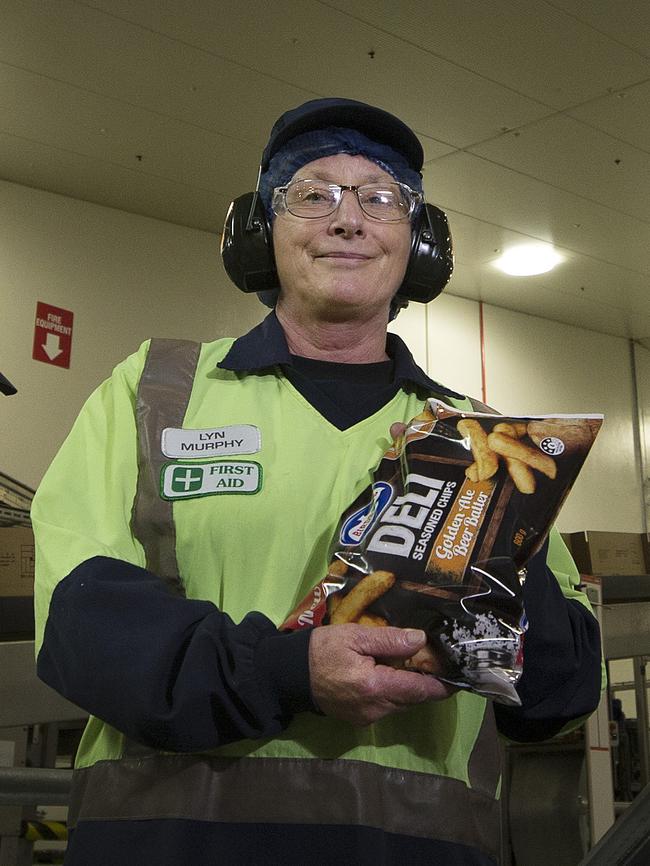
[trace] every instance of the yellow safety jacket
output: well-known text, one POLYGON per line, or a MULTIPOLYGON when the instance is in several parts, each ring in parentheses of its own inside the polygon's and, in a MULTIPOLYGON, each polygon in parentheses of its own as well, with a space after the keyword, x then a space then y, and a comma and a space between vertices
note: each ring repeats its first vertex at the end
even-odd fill
MULTIPOLYGON (((99 554, 146 567, 191 598, 208 599, 238 622, 251 610, 260 610, 278 624, 326 571, 328 547, 341 513, 367 486, 371 473, 389 444, 390 423, 410 420, 424 408, 422 398, 402 390, 375 414, 343 432, 326 421, 276 368, 249 375, 216 368, 233 342, 225 339, 199 346, 181 341, 154 341, 120 364, 87 403, 37 493, 32 514, 37 540, 37 650, 42 640, 51 595, 58 581, 82 562, 99 554)), ((461 691, 445 701, 418 706, 362 729, 311 712, 298 713, 285 731, 269 740, 242 740, 204 754, 180 754, 143 749, 100 720, 91 716, 77 756, 70 820, 174 817, 201 820, 354 824, 474 846, 496 857, 499 844, 500 757, 491 703, 476 695, 461 691)), ((577 589, 575 569, 556 532, 552 537, 548 559, 566 596, 583 599, 577 589)))

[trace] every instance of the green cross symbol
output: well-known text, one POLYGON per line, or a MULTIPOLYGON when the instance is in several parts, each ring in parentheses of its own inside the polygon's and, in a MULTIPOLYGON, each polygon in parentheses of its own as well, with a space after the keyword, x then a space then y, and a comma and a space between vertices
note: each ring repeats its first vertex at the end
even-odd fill
POLYGON ((203 469, 198 467, 176 467, 173 471, 171 483, 171 488, 173 492, 180 493, 185 493, 195 491, 201 488, 203 477, 203 469))

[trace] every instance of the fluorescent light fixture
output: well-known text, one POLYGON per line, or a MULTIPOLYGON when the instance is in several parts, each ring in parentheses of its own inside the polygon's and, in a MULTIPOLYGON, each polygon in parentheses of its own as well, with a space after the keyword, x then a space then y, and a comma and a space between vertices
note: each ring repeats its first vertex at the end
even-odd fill
POLYGON ((530 243, 513 247, 505 251, 501 257, 494 262, 495 266, 506 274, 517 276, 527 276, 545 273, 549 271, 565 259, 550 245, 541 243, 530 243))

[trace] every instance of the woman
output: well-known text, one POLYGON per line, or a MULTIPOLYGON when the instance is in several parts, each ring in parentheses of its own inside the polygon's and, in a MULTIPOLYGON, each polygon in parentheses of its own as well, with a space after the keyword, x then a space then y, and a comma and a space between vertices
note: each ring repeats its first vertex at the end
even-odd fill
MULTIPOLYGON (((91 397, 36 495, 38 667, 42 679, 93 714, 77 755, 68 864, 255 863, 387 863, 495 864, 499 833, 499 761, 492 704, 435 679, 382 664, 383 657, 409 657, 426 643, 423 632, 348 624, 286 634, 275 627, 326 570, 328 547, 341 512, 362 490, 394 431, 418 413, 428 395, 471 409, 469 400, 429 379, 386 325, 408 295, 405 283, 422 212, 422 150, 412 130, 384 111, 347 99, 308 102, 278 119, 264 154, 259 190, 270 232, 280 289, 263 295, 275 308, 261 325, 245 336, 202 345, 155 340, 118 366, 110 379, 91 397)), ((526 601, 530 623, 521 710, 499 709, 499 724, 509 736, 524 739, 548 737, 596 705, 601 684, 597 625, 577 587, 577 573, 557 534, 552 535, 548 569, 542 555, 531 564, 526 601)))

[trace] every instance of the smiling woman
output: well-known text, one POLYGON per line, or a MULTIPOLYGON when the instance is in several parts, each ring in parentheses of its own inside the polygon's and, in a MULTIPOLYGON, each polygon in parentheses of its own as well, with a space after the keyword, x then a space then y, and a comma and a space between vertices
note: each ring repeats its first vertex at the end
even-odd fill
MULTIPOLYGON (((422 148, 412 129, 380 108, 333 97, 305 103, 278 118, 262 157, 259 188, 232 203, 224 232, 223 261, 239 289, 260 292, 274 310, 248 334, 201 344, 153 339, 115 369, 112 376, 91 396, 38 490, 31 513, 37 542, 35 591, 40 677, 92 716, 77 754, 66 861, 69 866, 200 866, 251 863, 261 866, 343 863, 364 866, 429 863, 495 866, 499 833, 499 754, 493 708, 484 698, 404 667, 417 652, 439 653, 422 628, 374 627, 359 620, 291 633, 277 628, 306 589, 328 573, 328 549, 343 508, 354 502, 391 441, 434 395, 464 411, 471 401, 428 377, 396 334, 387 333, 388 318, 411 300, 428 303, 444 289, 453 264, 446 216, 422 200, 422 148), (315 182, 299 202, 285 191, 306 180, 315 182)), ((592 708, 599 682, 597 626, 572 584, 578 573, 557 543, 551 554, 531 560, 526 601, 529 622, 522 708, 505 719, 507 734, 516 739, 543 738, 592 708)), ((422 495, 409 490, 405 504, 388 483, 384 505, 408 525, 422 495)))
MULTIPOLYGON (((276 311, 293 353, 308 357, 361 363, 386 360, 385 335, 391 301, 402 282, 407 264, 411 237, 411 226, 407 215, 400 220, 383 221, 369 217, 361 208, 355 191, 343 190, 338 207, 328 215, 313 219, 300 218, 285 210, 273 222, 273 243, 281 289, 276 311), (347 324, 343 334, 338 330, 342 321, 347 324), (355 340, 348 338, 351 329, 355 331, 355 340)), ((383 181, 390 185, 394 179, 361 155, 338 154, 308 163, 292 179, 313 178, 343 185, 357 186, 383 181)))

